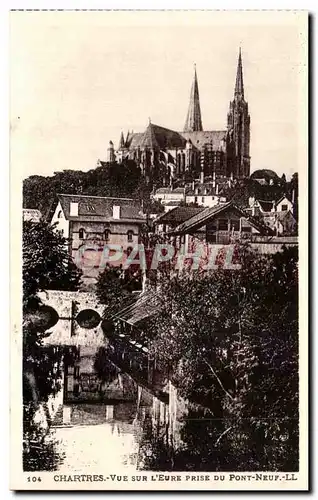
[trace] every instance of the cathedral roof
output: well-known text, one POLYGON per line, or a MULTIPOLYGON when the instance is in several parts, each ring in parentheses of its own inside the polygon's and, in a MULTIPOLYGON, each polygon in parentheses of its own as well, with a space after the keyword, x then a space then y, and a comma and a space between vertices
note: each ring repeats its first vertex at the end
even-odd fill
POLYGON ((138 147, 140 144, 141 139, 143 135, 143 133, 130 133, 127 137, 126 143, 126 147, 130 149, 134 149, 138 147))
POLYGON ((221 141, 225 139, 226 135, 226 130, 220 131, 205 131, 183 132, 179 133, 187 140, 191 140, 193 146, 200 150, 206 145, 212 144, 214 150, 218 149, 221 145, 221 141))
POLYGON ((191 140, 192 145, 199 150, 202 150, 204 146, 212 144, 214 150, 218 150, 222 145, 222 140, 225 140, 226 136, 226 130, 212 131, 179 132, 150 123, 144 133, 135 133, 130 135, 126 147, 132 150, 139 148, 144 149, 144 148, 166 150, 168 149, 185 148, 186 141, 191 140))
POLYGON ((175 131, 150 123, 144 133, 133 134, 130 141, 129 146, 130 149, 134 149, 138 147, 142 149, 146 148, 153 149, 158 149, 163 150, 167 149, 184 148, 186 140, 182 136, 181 134, 175 131))

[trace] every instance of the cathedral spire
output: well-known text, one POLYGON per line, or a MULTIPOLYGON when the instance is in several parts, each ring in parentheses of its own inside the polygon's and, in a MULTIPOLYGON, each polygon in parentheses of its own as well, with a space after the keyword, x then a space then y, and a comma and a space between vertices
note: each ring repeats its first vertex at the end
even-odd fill
POLYGON ((187 116, 184 128, 184 132, 188 132, 201 131, 203 130, 202 123, 200 105, 198 85, 196 69, 196 65, 194 65, 194 78, 191 89, 190 100, 187 116))
POLYGON ((119 148, 117 149, 121 149, 124 148, 125 144, 125 142, 123 132, 121 132, 119 144, 119 148))
POLYGON ((239 97, 243 99, 244 99, 244 91, 243 76, 242 61, 241 50, 241 46, 239 49, 238 65, 237 68, 236 81, 235 86, 234 97, 239 97))

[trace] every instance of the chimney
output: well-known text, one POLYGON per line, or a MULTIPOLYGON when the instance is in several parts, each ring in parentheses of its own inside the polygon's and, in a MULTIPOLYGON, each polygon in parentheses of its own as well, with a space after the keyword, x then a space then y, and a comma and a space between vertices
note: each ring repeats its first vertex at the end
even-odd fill
POLYGON ((194 192, 195 186, 195 181, 192 181, 192 189, 194 192))
POLYGON ((216 181, 215 170, 213 173, 212 186, 214 190, 216 186, 216 181))
POLYGON ((113 208, 113 219, 120 219, 120 208, 122 207, 114 205, 113 208))
POLYGON ((200 176, 200 183, 203 184, 204 184, 204 172, 202 169, 200 176))
POLYGON ((70 202, 70 216, 78 216, 78 202, 70 202))

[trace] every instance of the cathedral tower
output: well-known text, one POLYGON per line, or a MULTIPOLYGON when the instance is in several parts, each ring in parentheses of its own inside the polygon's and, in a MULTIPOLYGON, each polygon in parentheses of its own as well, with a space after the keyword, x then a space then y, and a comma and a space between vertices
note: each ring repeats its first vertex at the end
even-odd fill
POLYGON ((202 131, 203 129, 202 124, 199 94, 197 76, 196 70, 196 66, 194 66, 194 78, 191 89, 190 100, 188 111, 184 128, 184 132, 189 132, 202 131))
POLYGON ((239 53, 234 94, 234 100, 230 102, 230 106, 227 119, 227 175, 229 178, 232 174, 235 178, 249 177, 250 173, 250 118, 248 110, 248 105, 244 97, 244 93, 243 72, 241 50, 240 48, 239 53))

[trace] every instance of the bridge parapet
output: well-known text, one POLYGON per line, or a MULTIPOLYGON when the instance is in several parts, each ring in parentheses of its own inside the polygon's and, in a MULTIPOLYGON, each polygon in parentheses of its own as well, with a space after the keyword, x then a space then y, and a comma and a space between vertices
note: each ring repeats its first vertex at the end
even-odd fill
POLYGON ((95 294, 91 292, 75 291, 75 292, 55 290, 48 290, 38 294, 41 299, 43 304, 52 308, 58 313, 58 320, 54 326, 48 328, 47 333, 52 332, 43 340, 46 345, 100 346, 105 345, 105 340, 101 324, 103 310, 103 306, 98 301, 95 294))

